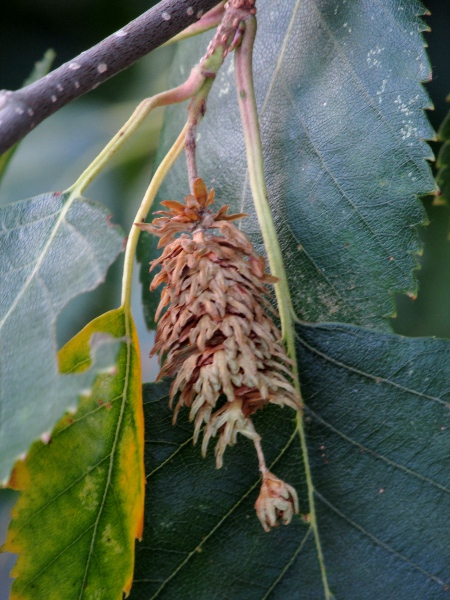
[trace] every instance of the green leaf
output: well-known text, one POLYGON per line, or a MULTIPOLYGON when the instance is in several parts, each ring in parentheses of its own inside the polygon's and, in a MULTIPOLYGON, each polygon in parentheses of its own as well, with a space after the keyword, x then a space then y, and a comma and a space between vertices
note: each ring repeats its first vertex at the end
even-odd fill
MULTIPOLYGON (((29 85, 30 84, 44 76, 49 72, 56 55, 52 49, 48 49, 45 53, 41 61, 36 62, 33 70, 28 78, 24 81, 23 86, 29 85)), ((18 143, 0 156, 0 183, 5 173, 7 168, 7 167, 18 147, 20 143, 18 143)))
MULTIPOLYGON (((415 227, 427 221, 418 196, 436 189, 427 162, 432 153, 424 140, 434 136, 422 110, 431 104, 421 84, 430 74, 420 32, 425 28, 418 16, 422 9, 417 1, 336 2, 332 0, 260 0, 254 65, 269 194, 297 316, 308 321, 343 321, 367 328, 336 324, 298 327, 298 360, 305 407, 306 457, 292 413, 272 406, 254 416, 270 469, 299 490, 301 512, 317 511, 309 523, 299 517, 289 526, 264 534, 252 508, 258 494, 257 460, 250 442, 245 439, 226 453, 224 469, 215 472, 212 451, 203 462, 198 449, 191 447, 192 431, 187 416, 172 430, 166 384, 146 387, 148 507, 146 512, 143 545, 139 550, 132 598, 268 598, 372 600, 379 599, 444 598, 450 581, 448 539, 448 413, 449 343, 431 339, 408 340, 373 329, 388 329, 387 318, 394 313, 393 295, 398 292, 416 293, 413 271, 421 248, 415 227)), ((214 85, 198 135, 198 174, 215 189, 219 204, 230 204, 232 211, 250 213, 241 225, 260 252, 264 252, 246 175, 245 153, 234 86, 232 62, 229 58, 214 85)), ((170 84, 179 83, 203 54, 209 35, 180 46, 170 84)), ((184 164, 179 161, 162 188, 160 199, 181 199, 189 191, 184 164)), ((168 110, 160 156, 166 152, 187 117, 179 107, 168 110)), ((142 235, 140 250, 144 290, 149 289, 148 262, 157 256, 155 239, 142 235)), ((144 291, 148 322, 153 318, 155 301, 144 291)))
POLYGON ((16 506, 4 550, 20 554, 12 574, 15 578, 11 600, 45 598, 49 600, 121 599, 123 591, 128 592, 132 581, 134 554, 134 539, 142 535, 144 489, 143 450, 144 441, 139 346, 131 315, 120 308, 105 314, 93 321, 61 350, 59 358, 62 373, 73 373, 84 371, 90 359, 88 342, 93 334, 99 332, 123 339, 114 374, 101 375, 97 378, 91 394, 84 396, 75 415, 65 416, 55 427, 49 446, 36 441, 25 461, 17 463, 12 478, 12 486, 23 491, 16 506))
MULTIPOLYGON (((295 308, 299 317, 309 321, 343 321, 380 329, 388 329, 386 318, 394 314, 393 294, 400 292, 417 292, 412 270, 417 266, 415 256, 421 249, 415 226, 427 220, 417 196, 436 189, 426 159, 433 155, 424 140, 434 135, 422 109, 431 105, 420 81, 428 79, 430 71, 420 32, 425 28, 417 15, 424 11, 416 0, 397 0, 342 2, 331 0, 258 0, 258 29, 254 63, 256 94, 259 107, 269 195, 284 256, 295 308)), ((199 128, 198 155, 199 174, 208 186, 215 186, 217 203, 230 204, 232 211, 250 213, 242 226, 262 253, 262 243, 246 175, 245 153, 235 90, 232 57, 228 58, 213 87, 204 119, 199 128)), ((208 35, 181 44, 175 57, 171 85, 182 81, 205 51, 208 35)), ((188 192, 184 163, 180 160, 166 181, 159 199, 182 199, 188 192)), ((167 151, 186 119, 186 112, 178 107, 168 109, 160 157, 167 151)), ((154 300, 148 300, 148 262, 155 257, 154 242, 143 236, 140 253, 149 327, 153 318, 154 300)))
MULTIPOLYGON (((450 342, 431 339, 408 339, 345 325, 304 326, 298 327, 298 355, 306 409, 305 416, 320 535, 330 587, 336 598, 360 600, 428 598, 437 600, 448 596, 444 586, 450 584, 450 522, 448 518, 450 483, 448 456, 450 424, 449 404, 450 342)), ((215 471, 213 450, 202 461, 198 447, 192 447, 192 426, 187 421, 187 410, 180 412, 181 421, 173 428, 168 403, 168 383, 144 385, 144 406, 146 422, 146 467, 148 487, 143 542, 137 545, 137 566, 131 599, 146 598, 207 600, 211 598, 280 599, 323 599, 321 576, 311 527, 297 516, 291 524, 264 534, 253 507, 258 493, 257 461, 251 442, 241 437, 238 444, 226 451, 224 468, 215 471)), ((261 433, 266 458, 276 474, 298 488, 301 512, 308 510, 300 448, 291 411, 273 406, 255 414, 256 428, 261 433)))
POLYGON ((6 483, 14 462, 27 451, 32 442, 51 431, 56 423, 68 409, 76 410, 79 392, 90 386, 97 369, 78 375, 61 375, 58 370, 55 331, 56 317, 66 303, 78 294, 96 287, 104 278, 107 268, 122 249, 123 237, 118 228, 111 225, 107 211, 97 204, 66 192, 46 194, 0 207, 0 276, 4 292, 0 295, 0 377, 2 385, 0 391, 0 482, 6 483))
MULTIPOLYGON (((438 171, 436 181, 440 189, 440 195, 437 201, 439 203, 450 203, 450 112, 448 112, 438 131, 438 140, 444 143, 443 144, 439 151, 436 164, 438 171)), ((450 97, 448 99, 450 102, 450 97)))

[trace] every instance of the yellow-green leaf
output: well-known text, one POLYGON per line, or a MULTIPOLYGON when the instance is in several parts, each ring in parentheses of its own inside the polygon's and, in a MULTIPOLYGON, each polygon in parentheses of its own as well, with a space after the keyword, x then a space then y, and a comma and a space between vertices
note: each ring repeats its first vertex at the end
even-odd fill
POLYGON ((11 600, 94 600, 119 600, 131 587, 134 562, 134 539, 142 536, 144 489, 143 445, 144 441, 139 347, 131 315, 121 308, 105 314, 93 321, 60 351, 60 368, 63 373, 83 371, 89 364, 89 340, 94 333, 103 332, 124 339, 119 353, 116 373, 98 376, 90 395, 83 397, 76 415, 66 415, 56 426, 49 444, 35 443, 25 461, 17 464, 12 476, 11 487, 22 491, 16 506, 4 550, 20 554, 12 575, 15 579, 12 590, 11 600))

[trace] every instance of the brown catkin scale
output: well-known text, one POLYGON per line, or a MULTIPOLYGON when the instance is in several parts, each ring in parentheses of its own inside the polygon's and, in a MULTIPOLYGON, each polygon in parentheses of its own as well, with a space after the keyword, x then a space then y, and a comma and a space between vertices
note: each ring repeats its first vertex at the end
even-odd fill
MULTIPOLYGON (((174 414, 174 422, 182 405, 190 408, 190 420, 195 422, 194 442, 198 437, 204 423, 202 451, 205 455, 210 438, 219 435, 215 451, 217 467, 221 467, 225 446, 235 444, 238 432, 254 440, 260 440, 250 419, 251 415, 269 403, 289 406, 295 410, 301 409, 300 397, 292 383, 291 362, 284 349, 280 332, 270 316, 274 311, 268 299, 267 284, 273 284, 278 280, 265 272, 265 260, 256 254, 249 239, 231 222, 247 215, 227 215, 228 205, 214 212, 210 208, 214 201, 214 190, 208 193, 202 179, 194 181, 194 193, 186 197, 185 204, 170 200, 161 203, 167 210, 158 212, 152 224, 138 224, 141 228, 161 238, 158 247, 165 247, 161 257, 152 262, 151 270, 160 265, 161 271, 155 277, 149 289, 165 284, 156 316, 158 321, 156 338, 152 354, 157 354, 163 363, 158 378, 175 377, 170 390, 170 403, 179 395, 174 414)), ((280 507, 276 506, 277 516, 283 521, 280 507)))

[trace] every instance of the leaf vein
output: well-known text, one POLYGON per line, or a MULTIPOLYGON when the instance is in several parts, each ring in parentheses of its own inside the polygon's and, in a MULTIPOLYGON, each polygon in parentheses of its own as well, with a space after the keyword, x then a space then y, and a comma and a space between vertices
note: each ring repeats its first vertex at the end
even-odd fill
POLYGON ((310 526, 306 533, 295 550, 292 556, 286 564, 286 565, 262 598, 260 600, 266 600, 278 584, 283 578, 295 561, 298 555, 302 550, 312 532, 312 528, 310 526))
MULTIPOLYGON (((391 125, 379 108, 375 100, 372 96, 364 83, 354 70, 351 63, 345 54, 325 19, 322 13, 314 0, 311 2, 324 28, 342 60, 346 64, 349 74, 350 72, 356 85, 363 93, 379 118, 384 123, 386 127, 391 133, 396 140, 398 137, 398 133, 391 125)), ((422 165, 417 162, 409 150, 408 146, 403 143, 402 145, 404 153, 408 155, 410 160, 421 170, 422 165)))
POLYGON ((318 356, 331 363, 339 367, 347 370, 374 381, 379 384, 385 384, 396 388, 404 392, 447 406, 447 402, 438 397, 432 396, 413 389, 383 377, 382 377, 368 373, 350 365, 337 360, 315 348, 309 344, 296 332, 296 339, 306 348, 318 356))
POLYGON ((16 297, 0 322, 0 331, 14 311, 31 284, 35 276, 39 271, 63 221, 73 201, 72 199, 72 195, 70 195, 67 201, 62 208, 48 239, 37 258, 34 268, 31 272, 16 296, 16 297))
POLYGON ((177 447, 177 450, 174 452, 160 464, 149 473, 146 476, 147 483, 149 479, 157 472, 166 465, 182 451, 189 443, 193 441, 193 436, 190 436, 187 440, 177 447))
MULTIPOLYGON (((17 225, 11 228, 0 226, 0 239, 4 233, 5 234, 13 233, 28 226, 32 226, 38 223, 49 220, 53 220, 61 212, 62 208, 61 207, 51 213, 49 213, 42 217, 35 219, 31 221, 23 222, 18 223, 17 225)), ((1 208, 3 209, 7 207, 6 206, 1 208)))
POLYGON ((88 251, 90 258, 91 258, 90 265, 94 267, 97 273, 97 277, 101 280, 103 279, 103 273, 98 259, 92 245, 84 234, 78 229, 69 221, 66 218, 65 223, 67 228, 72 230, 76 236, 80 238, 84 243, 85 246, 88 251))
POLYGON ((445 493, 450 494, 450 489, 439 483, 409 468, 378 453, 370 448, 348 436, 325 420, 321 417, 309 407, 305 406, 305 411, 318 421, 349 443, 370 454, 376 458, 416 478, 437 488, 445 493))
MULTIPOLYGON (((323 166, 324 172, 326 172, 330 178, 333 184, 340 194, 352 208, 355 214, 363 225, 373 237, 377 244, 383 251, 389 261, 391 254, 381 241, 378 235, 369 222, 362 214, 359 208, 342 187, 328 165, 328 163, 315 143, 313 139, 312 135, 303 119, 301 117, 299 111, 294 111, 297 119, 304 131, 311 145, 311 147, 323 166)), ((405 277, 409 275, 409 272, 403 271, 397 261, 391 261, 392 266, 396 269, 405 277)), ((284 85, 285 92, 293 107, 296 108, 291 94, 288 88, 284 85)))
MULTIPOLYGON (((151 598, 150 600, 152 600, 158 596, 166 586, 190 560, 208 540, 242 503, 257 486, 262 478, 258 478, 230 509, 221 517, 217 523, 206 536, 202 537, 200 542, 174 570, 171 575, 169 575, 151 598)), ((295 429, 285 446, 271 464, 270 469, 277 463, 289 448, 297 437, 297 432, 295 429)), ((151 473, 155 473, 156 469, 151 473)))
POLYGON ((25 527, 36 517, 47 508, 62 496, 71 490, 75 485, 81 481, 94 470, 100 466, 103 462, 109 458, 109 455, 104 457, 97 463, 75 480, 68 486, 62 490, 56 495, 52 497, 49 501, 38 510, 31 515, 17 530, 19 532, 25 527))
POLYGON ((55 562, 66 552, 74 545, 85 535, 86 535, 93 526, 94 525, 90 525, 87 529, 80 534, 72 543, 67 546, 40 570, 32 579, 28 581, 20 588, 19 579, 17 579, 18 585, 17 583, 18 591, 25 589, 39 577, 55 562))
POLYGON ((375 544, 384 549, 402 561, 407 563, 413 567, 416 570, 428 578, 432 580, 441 586, 446 586, 447 584, 438 577, 430 573, 417 564, 407 556, 399 552, 367 530, 362 526, 347 516, 330 502, 315 489, 315 493, 319 500, 350 525, 359 531, 374 542, 375 544))

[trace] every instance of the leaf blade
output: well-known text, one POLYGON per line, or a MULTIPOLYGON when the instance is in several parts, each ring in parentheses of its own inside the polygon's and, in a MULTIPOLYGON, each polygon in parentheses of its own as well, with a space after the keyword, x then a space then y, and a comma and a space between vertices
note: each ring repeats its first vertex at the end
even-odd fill
MULTIPOLYGON (((432 155, 423 140, 434 135, 422 112, 429 102, 420 82, 430 73, 421 37, 420 4, 413 2, 361 3, 348 7, 327 1, 310 2, 262 2, 258 7, 261 26, 255 64, 269 192, 297 313, 302 319, 351 322, 375 329, 388 329, 386 318, 392 314, 394 292, 414 292, 416 286, 412 273, 420 246, 415 228, 426 220, 416 195, 433 191, 434 183, 425 160, 432 155), (285 40, 296 39, 291 46, 285 40)), ((317 556, 309 536, 299 534, 288 558, 281 552, 290 542, 290 532, 275 532, 277 542, 266 548, 259 566, 250 545, 246 517, 253 517, 249 502, 240 514, 241 529, 228 519, 221 530, 221 525, 199 533, 185 529, 185 524, 208 519, 214 510, 199 493, 190 503, 201 508, 198 515, 186 508, 182 520, 170 510, 169 502, 181 506, 179 495, 193 493, 180 486, 179 494, 163 501, 164 481, 154 488, 165 523, 148 522, 150 551, 154 557, 167 539, 169 525, 193 540, 183 559, 170 557, 176 550, 175 540, 165 549, 166 563, 138 573, 136 597, 176 598, 180 592, 187 597, 207 598, 209 594, 243 594, 250 598, 315 598, 323 596, 317 556), (267 569, 273 580, 262 590, 258 584, 265 578, 267 569), (269 559, 284 557, 275 574, 269 559), (235 561, 227 559, 239 545, 239 556, 235 561), (209 556, 196 555, 199 548, 209 556)), ((207 129, 203 121, 199 146, 199 174, 216 189, 219 202, 232 205, 230 210, 252 214, 242 225, 259 251, 263 250, 242 161, 243 149, 239 123, 234 107, 232 68, 219 75, 208 104, 208 117, 215 125, 207 129)), ((359 568, 357 553, 345 553, 346 544, 352 544, 356 528, 327 535, 328 516, 324 502, 320 507, 319 531, 325 548, 325 565, 333 592, 345 598, 376 597, 390 592, 389 577, 395 582, 396 598, 414 597, 416 582, 425 597, 442 597, 443 587, 429 587, 414 579, 421 569, 409 570, 407 586, 402 587, 404 560, 394 570, 385 557, 376 564, 376 582, 367 576, 371 565, 359 568), (355 569, 358 573, 349 597, 343 578, 350 579, 355 569), (349 559, 342 569, 336 569, 341 554, 349 559)), ((178 164, 167 180, 160 197, 180 199, 188 190, 183 166, 178 164)), ((175 61, 179 71, 186 72, 207 44, 199 40, 188 52, 184 46, 175 61)), ((305 493, 299 445, 288 455, 298 469, 280 474, 305 493)), ((180 128, 185 116, 172 109, 163 136, 162 154, 170 136, 180 128)), ((177 471, 186 463, 196 476, 192 482, 185 473, 185 487, 194 487, 200 468, 193 456, 186 454, 177 471)), ((156 258, 154 242, 141 239, 141 262, 156 258)), ((360 343, 359 350, 367 357, 380 339, 364 330, 367 344, 360 343)), ((219 497, 219 476, 210 471, 203 481, 214 481, 214 494, 219 497)), ((229 494, 239 476, 236 470, 223 486, 229 494)), ((262 416, 257 428, 263 432, 263 445, 269 435, 262 416)), ((292 433, 292 423, 279 425, 279 435, 292 433)), ((150 320, 154 299, 143 293, 150 320)), ((412 511, 414 527, 420 529, 420 513, 412 511)), ((317 471, 317 451, 314 447, 313 481, 317 471)), ((239 472, 247 474, 248 462, 242 459, 239 472)), ((352 389, 339 397, 345 407, 352 389)), ((145 263, 141 279, 148 284, 145 263)), ((162 479, 163 465, 154 470, 162 479)), ((445 525, 441 510, 438 525, 445 525)), ((178 70, 171 82, 179 83, 178 70)), ((334 381, 326 379, 331 390, 334 381)), ((389 337, 394 348, 396 337, 389 337)))
MULTIPOLYGON (((447 513, 450 483, 447 465, 449 427, 448 390, 450 341, 423 338, 409 339, 350 326, 349 325, 300 325, 298 350, 306 409, 305 416, 321 539, 330 586, 336 597, 375 599, 393 594, 401 600, 415 597, 444 598, 450 580, 447 513)), ((257 463, 247 439, 228 451, 224 468, 215 472, 212 451, 203 461, 197 448, 190 446, 192 433, 186 414, 180 413, 181 422, 173 429, 167 403, 168 383, 143 386, 147 428, 146 461, 149 486, 145 520, 143 548, 137 545, 137 569, 131 598, 206 598, 214 596, 257 598, 323 598, 320 571, 310 527, 297 516, 292 524, 264 535, 252 509, 258 493, 257 463), (155 441, 154 429, 160 433, 155 441)), ((263 448, 277 473, 298 489, 301 513, 307 511, 307 496, 295 426, 288 412, 275 407, 257 413, 257 430, 262 434, 263 448)))
POLYGON ((128 592, 131 586, 134 560, 134 539, 142 535, 144 488, 143 453, 143 429, 139 349, 135 330, 129 314, 119 308, 96 319, 66 345, 59 354, 62 373, 83 371, 89 361, 88 342, 93 333, 102 332, 123 340, 115 374, 97 378, 91 397, 83 397, 78 414, 64 417, 57 426, 49 446, 36 442, 24 463, 19 463, 13 474, 13 487, 23 490, 13 513, 13 518, 4 550, 19 553, 19 559, 12 573, 16 577, 12 591, 12 599, 43 597, 52 598, 122 598, 123 591, 128 592))
POLYGON ((0 394, 0 482, 6 482, 13 464, 40 435, 47 434, 66 410, 76 406, 79 391, 90 385, 87 375, 61 376, 58 371, 54 327, 57 315, 66 303, 77 294, 95 288, 103 279, 107 268, 122 249, 123 239, 119 229, 110 225, 106 210, 99 205, 66 193, 47 194, 0 207, 1 228, 0 233, 0 271, 5 291, 0 298, 0 341, 2 349, 0 360, 1 385, 0 394), (16 398, 14 404, 7 402, 10 397, 16 398), (29 402, 27 398, 35 398, 34 403, 29 402))
MULTIPOLYGON (((281 2, 262 2, 258 8, 259 28, 255 49, 255 78, 269 196, 285 260, 294 304, 298 316, 307 321, 341 321, 388 330, 387 318, 394 313, 393 293, 417 291, 412 272, 417 266, 415 255, 422 251, 415 227, 426 222, 425 213, 416 196, 436 189, 426 159, 433 155, 424 140, 435 136, 422 110, 431 104, 420 82, 428 78, 430 70, 420 34, 424 27, 418 16, 421 6, 415 2, 359 3, 351 8, 325 0, 281 2), (274 34, 274 18, 278 29, 274 34)), ((218 203, 231 204, 231 212, 247 212, 250 216, 242 225, 260 252, 264 252, 246 175, 243 140, 236 106, 233 65, 225 65, 208 99, 208 113, 200 128, 201 140, 198 145, 198 162, 202 179, 215 187, 218 203)), ((171 84, 179 83, 206 46, 206 37, 185 44, 177 53, 171 84)), ((153 326, 154 298, 146 291, 150 280, 146 264, 156 257, 154 243, 142 238, 140 252, 148 326, 153 326)), ((184 165, 179 161, 161 189, 160 199, 181 199, 188 189, 184 165)), ((182 110, 170 108, 162 137, 161 156, 185 120, 182 110)))

